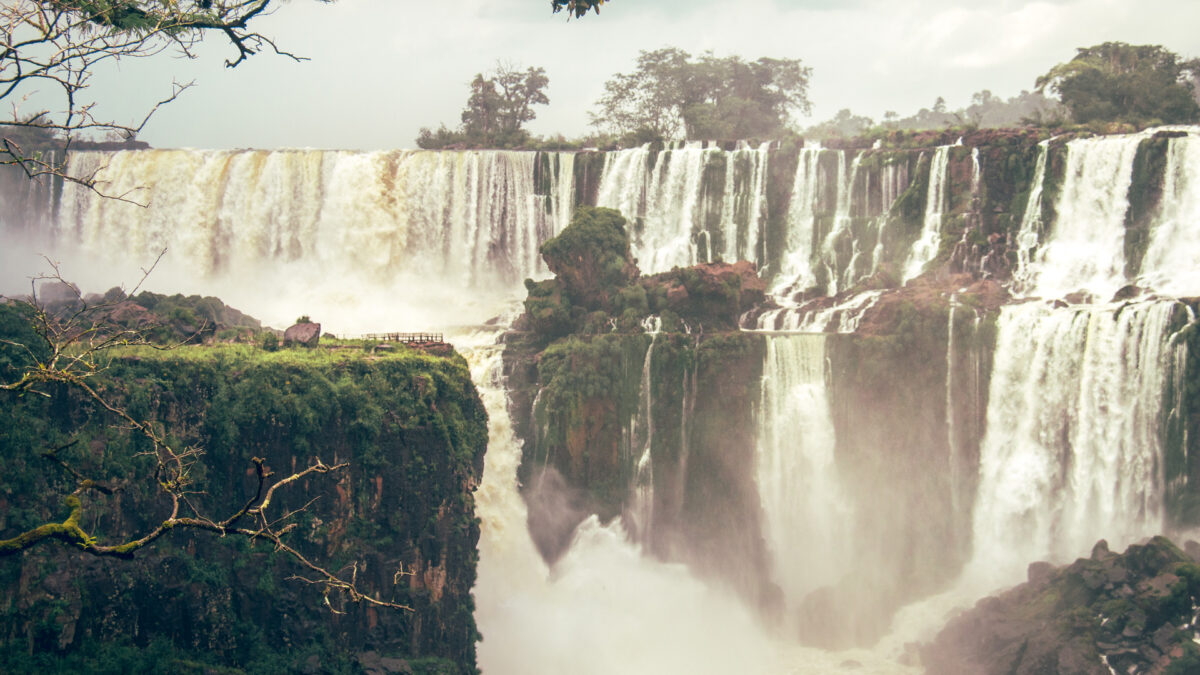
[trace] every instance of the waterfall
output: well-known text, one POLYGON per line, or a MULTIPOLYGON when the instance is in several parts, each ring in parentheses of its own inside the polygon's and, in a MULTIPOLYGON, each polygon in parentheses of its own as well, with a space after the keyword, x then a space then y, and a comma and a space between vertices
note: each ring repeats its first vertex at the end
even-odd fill
POLYGON ((933 260, 939 250, 943 214, 947 208, 949 152, 953 146, 947 145, 936 148, 930 163, 929 176, 922 232, 913 246, 905 265, 903 281, 908 281, 920 275, 928 263, 933 260))
POLYGON ((490 675, 520 672, 647 675, 683 671, 702 675, 735 672, 804 675, 835 672, 850 658, 864 665, 865 672, 888 673, 914 672, 877 654, 861 650, 831 652, 808 648, 770 636, 740 600, 695 578, 684 565, 663 563, 643 555, 639 545, 629 541, 618 519, 606 527, 593 517, 580 524, 568 552, 550 569, 537 553, 526 528, 526 506, 518 491, 517 471, 522 451, 509 417, 501 352, 494 333, 453 338, 470 363, 472 375, 488 412, 489 441, 482 481, 474 496, 481 524, 478 575, 474 589, 475 617, 483 639, 477 645, 479 669, 490 675))
POLYGON ((819 160, 822 149, 818 146, 801 148, 792 188, 786 222, 786 231, 781 265, 776 284, 772 291, 773 295, 788 297, 815 284, 816 279, 812 269, 815 238, 815 221, 820 182, 819 160))
POLYGON ((881 186, 881 211, 876 220, 876 244, 874 248, 871 271, 873 274, 878 268, 885 252, 884 243, 884 236, 891 209, 908 185, 908 178, 907 165, 891 161, 882 168, 881 186))
POLYGON ((1016 238, 1018 261, 1013 276, 1018 289, 1025 289, 1031 281, 1031 269, 1032 258, 1038 246, 1043 229, 1042 212, 1042 201, 1049 150, 1049 140, 1040 143, 1029 195, 1016 238))
POLYGON ((288 325, 298 313, 322 314, 327 322, 369 330, 395 328, 384 308, 402 297, 408 314, 425 329, 443 314, 438 307, 457 303, 465 312, 460 321, 483 321, 501 296, 515 294, 524 278, 546 275, 537 247, 568 223, 573 206, 573 155, 494 151, 442 152, 414 151, 346 152, 301 150, 249 151, 146 150, 72 153, 68 170, 73 175, 95 174, 105 194, 124 195, 128 201, 109 200, 75 184, 64 186, 54 231, 55 243, 83 283, 99 289, 138 278, 137 268, 150 264, 164 247, 169 253, 155 276, 155 289, 194 292, 198 280, 229 302, 275 325, 288 325), (262 310, 264 288, 277 295, 271 305, 286 297, 291 307, 262 310))
POLYGON ((809 591, 838 581, 848 562, 848 532, 852 530, 853 516, 848 498, 843 494, 834 455, 834 432, 827 392, 824 336, 820 335, 767 336, 760 410, 756 473, 765 522, 764 535, 771 555, 774 581, 780 586, 789 602, 794 605, 809 591))
POLYGON ((948 456, 947 461, 949 472, 952 509, 957 513, 961 507, 959 496, 959 490, 961 469, 960 452, 957 433, 955 402, 956 360, 955 315, 959 305, 956 294, 951 294, 949 302, 949 314, 947 336, 946 403, 945 407, 948 447, 948 456))
POLYGON ((1032 294, 1043 297, 1059 297, 1078 291, 1084 291, 1106 301, 1125 283, 1125 220, 1129 205, 1128 193, 1132 179, 1134 158, 1144 134, 1071 140, 1067 143, 1066 174, 1056 206, 1057 216, 1050 238, 1039 250, 1029 269, 1032 294))
POLYGON ((1144 258, 1138 284, 1160 292, 1178 296, 1200 295, 1200 217, 1200 136, 1190 135, 1169 140, 1160 212, 1154 222, 1150 242, 1144 258))
POLYGON ((862 159, 865 153, 859 153, 854 156, 847 173, 845 151, 839 151, 838 156, 836 209, 832 228, 823 240, 820 253, 822 263, 827 271, 829 280, 827 284, 826 295, 835 295, 846 287, 842 284, 843 274, 853 276, 853 271, 848 261, 840 261, 837 249, 838 241, 845 237, 853 237, 851 230, 851 210, 854 202, 853 191, 862 159))
POLYGON ((744 260, 760 262, 760 245, 764 214, 768 143, 755 148, 743 147, 728 151, 694 142, 662 151, 651 150, 650 145, 606 154, 596 205, 618 209, 629 220, 633 251, 642 271, 648 273, 667 271, 674 267, 712 261, 714 251, 727 261, 744 260), (720 170, 724 179, 718 183, 713 176, 720 170))
POLYGON ((1061 564, 1087 553, 1098 539, 1106 538, 1115 551, 1163 529, 1160 412, 1168 363, 1173 360, 1166 350, 1168 321, 1178 305, 1171 300, 1104 307, 1054 309, 1038 302, 1005 307, 1001 312, 980 463, 980 479, 974 521, 974 563, 985 568, 990 576, 1013 581, 1019 579, 1030 561, 1048 559, 1061 564))
POLYGON ((632 449, 640 451, 633 473, 631 517, 631 528, 636 539, 644 546, 648 544, 652 533, 654 510, 654 496, 652 448, 654 434, 653 387, 652 375, 654 347, 658 336, 658 330, 650 331, 651 341, 646 351, 642 369, 636 422, 633 426, 636 443, 632 449))

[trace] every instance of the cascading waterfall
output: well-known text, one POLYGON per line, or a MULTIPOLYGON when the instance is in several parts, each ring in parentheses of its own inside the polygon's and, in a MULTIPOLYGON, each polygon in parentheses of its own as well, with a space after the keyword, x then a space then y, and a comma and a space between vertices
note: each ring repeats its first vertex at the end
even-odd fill
POLYGON ((596 205, 618 209, 629 221, 634 254, 643 273, 655 273, 716 259, 760 261, 760 245, 764 211, 768 143, 755 148, 743 147, 730 151, 694 142, 661 151, 650 150, 650 146, 607 153, 596 205), (712 178, 718 169, 725 175, 721 183, 712 178))
MULTIPOLYGON (((833 225, 830 231, 823 240, 820 254, 822 262, 828 274, 826 294, 832 296, 844 289, 843 272, 849 275, 854 274, 850 259, 844 262, 839 260, 837 245, 840 238, 850 236, 851 216, 851 209, 853 205, 853 191, 857 180, 858 172, 864 153, 857 153, 851 161, 848 174, 845 165, 845 151, 839 151, 838 156, 837 183, 837 202, 833 225)), ((853 246, 857 249, 857 240, 853 246)))
POLYGON ((1150 242, 1144 258, 1138 283, 1160 292, 1178 296, 1200 295, 1200 228, 1200 136, 1191 135, 1169 139, 1163 189, 1162 206, 1154 224, 1150 242))
MULTIPOLYGON (((552 204, 549 209, 534 198, 534 153, 500 152, 443 153, 415 151, 375 152, 274 151, 196 151, 179 150, 72 154, 69 171, 83 176, 95 171, 109 192, 148 202, 149 209, 99 197, 84 188, 69 185, 64 191, 59 224, 61 236, 75 235, 88 248, 151 254, 164 247, 184 249, 197 273, 234 272, 270 261, 303 261, 336 266, 335 271, 356 270, 384 278, 409 268, 470 284, 497 277, 511 284, 539 272, 538 246, 562 223, 571 204, 552 204)), ((559 187, 551 195, 561 197, 567 188, 559 187)), ((570 182, 568 172, 558 180, 570 182)))
POLYGON ((873 250, 872 273, 879 268, 885 251, 885 232, 891 209, 908 185, 908 176, 907 165, 890 160, 882 169, 881 190, 881 214, 877 216, 876 231, 876 244, 873 250))
POLYGON ((835 437, 827 392, 824 335, 788 335, 767 337, 759 426, 756 476, 765 519, 764 534, 772 559, 773 577, 793 606, 813 589, 836 582, 849 562, 846 532, 852 530, 853 515, 849 501, 842 491, 834 454, 835 437))
POLYGON ((949 471, 952 509, 957 513, 961 507, 959 491, 961 468, 960 452, 957 433, 955 401, 956 363, 955 315, 959 307, 957 296, 952 294, 949 301, 949 314, 947 335, 946 402, 945 410, 948 446, 949 451, 947 461, 949 471))
POLYGON ((1052 298, 1079 291, 1091 293, 1101 300, 1108 300, 1125 282, 1125 220, 1129 205, 1128 194, 1133 173, 1133 162, 1144 133, 1134 135, 1077 139, 1067 142, 1066 174, 1057 203, 1057 216, 1050 239, 1040 248, 1028 268, 1031 295, 1052 298))
MULTIPOLYGON (((71 172, 100 169, 105 191, 152 203, 147 210, 66 186, 55 236, 87 248, 92 268, 132 257, 143 266, 165 245, 173 256, 155 278, 182 276, 179 291, 212 293, 278 327, 308 311, 342 330, 421 328, 493 317, 497 306, 481 292, 497 280, 510 295, 521 278, 542 273, 536 246, 567 223, 574 199, 573 154, 553 154, 539 179, 538 154, 511 152, 142 151, 74 154, 71 172), (429 314, 416 314, 402 306, 408 296, 435 293, 429 314)), ((1019 578, 1034 559, 1070 560, 1104 536, 1115 548, 1162 529, 1161 390, 1169 368, 1179 369, 1184 345, 1171 345, 1165 332, 1179 304, 1164 301, 1054 309, 1038 302, 1005 308, 1000 318, 974 517, 974 570, 989 580, 983 591, 1019 578)), ((583 523, 566 555, 550 570, 531 544, 514 474, 521 450, 508 427, 497 346, 470 357, 491 418, 492 438, 477 509, 483 522, 477 602, 481 629, 480 663, 487 672, 583 670, 593 672, 764 672, 781 647, 763 636, 742 605, 713 591, 682 567, 648 560, 620 523, 583 523)), ((757 476, 776 579, 792 602, 837 575, 839 523, 849 522, 837 477, 824 376, 824 336, 770 335, 761 402, 757 476)), ((725 150, 693 144, 655 153, 646 148, 607 154, 598 201, 626 213, 644 272, 718 257, 760 259, 768 164, 765 147, 725 150)), ((1040 222, 1049 143, 1040 145, 1032 190, 1017 237, 1019 274, 1031 294, 1055 297, 1083 288, 1104 300, 1126 282, 1124 241, 1129 189, 1139 135, 1070 141, 1055 223, 1040 222)), ((822 266, 832 271, 828 291, 844 290, 856 273, 829 237, 849 235, 851 216, 862 217, 867 181, 856 180, 862 153, 801 149, 776 290, 789 296, 814 283, 822 266), (816 216, 823 187, 819 158, 838 152, 836 214, 816 216)), ((1200 294, 1194 246, 1200 237, 1200 139, 1194 130, 1169 140, 1161 210, 1153 215, 1138 284, 1164 295, 1200 294)), ((763 330, 850 332, 883 292, 870 290, 807 312, 780 310, 758 319, 763 330)), ((954 333, 966 305, 951 305, 946 386, 951 468, 959 458, 966 416, 956 412, 965 332, 954 333)), ((949 146, 933 152, 924 224, 937 235, 945 208, 949 146)), ((684 371, 679 483, 688 471, 687 431, 701 383, 692 369, 684 371)), ((652 485, 652 414, 637 425, 637 486, 652 485)), ((908 183, 907 163, 881 167, 884 214, 908 183)), ((651 411, 654 336, 643 363, 642 410, 651 411)), ((803 653, 815 673, 837 667, 820 652, 803 653)), ((652 513, 639 506, 634 517, 652 524, 652 513)), ((875 266, 881 258, 882 235, 876 232, 875 266)), ((652 493, 635 497, 652 506, 652 493)))
POLYGON ((953 145, 937 147, 930 162, 929 177, 922 231, 918 239, 913 245, 910 255, 905 263, 903 281, 908 281, 920 275, 928 263, 936 256, 940 243, 942 219, 947 206, 949 153, 953 145))
POLYGON ((794 306, 768 311, 758 317, 755 330, 806 333, 852 333, 856 331, 865 313, 875 305, 883 294, 883 291, 873 290, 854 294, 831 306, 808 309, 794 306))
POLYGON ((440 315, 439 305, 457 304, 465 311, 460 321, 483 321, 501 296, 513 294, 522 279, 547 274, 537 248, 567 223, 573 208, 573 154, 547 158, 548 174, 535 181, 538 153, 494 151, 462 152, 392 151, 383 152, 150 150, 72 153, 68 170, 77 176, 95 173, 105 194, 123 195, 146 206, 110 199, 71 183, 64 187, 54 236, 56 247, 77 246, 81 260, 125 261, 130 269, 112 270, 110 279, 90 280, 109 271, 83 262, 81 280, 100 288, 137 279, 136 268, 147 266, 165 248, 168 254, 156 277, 159 288, 174 286, 189 292, 201 278, 227 301, 278 326, 316 305, 331 307, 325 319, 370 330, 383 329, 373 314, 402 296, 407 312, 426 328, 440 315), (259 309, 266 288, 298 305, 282 314, 259 309))
POLYGON ((1043 207, 1042 201, 1049 150, 1049 140, 1040 143, 1029 195, 1016 238, 1018 260, 1016 269, 1013 274, 1015 288, 1023 290, 1030 284, 1032 275, 1031 266, 1033 256, 1038 246, 1043 229, 1042 211, 1043 207))
POLYGON ((1046 559, 1061 563, 1087 553, 1097 540, 1104 537, 1116 549, 1163 530, 1160 410, 1168 364, 1173 360, 1166 350, 1168 321, 1178 306, 1173 300, 1111 306, 1054 309, 1038 302, 1004 307, 1000 317, 985 434, 982 445, 974 530, 974 564, 986 568, 978 573, 1003 580, 1018 581, 1030 561, 1046 559))
POLYGON ((604 527, 594 516, 580 524, 569 549, 551 570, 539 556, 526 527, 526 506, 518 491, 517 471, 522 452, 509 416, 503 375, 502 350, 493 333, 453 339, 467 357, 489 417, 489 442, 483 479, 476 493, 476 511, 481 521, 478 576, 474 590, 476 622, 483 637, 477 647, 480 670, 495 675, 518 672, 654 675, 673 671, 712 675, 741 672, 787 675, 821 675, 839 670, 850 659, 858 664, 856 672, 875 675, 915 672, 877 654, 861 650, 831 652, 801 647, 790 639, 779 639, 768 633, 739 599, 705 584, 682 565, 663 563, 644 555, 639 544, 629 541, 619 519, 604 527))
POLYGON ((654 496, 652 448, 654 437, 653 393, 652 388, 653 354, 660 328, 660 320, 644 326, 651 337, 643 362, 637 413, 632 435, 636 442, 632 449, 640 450, 633 473, 631 520, 630 526, 637 540, 644 545, 648 544, 652 533, 654 512, 654 496))
POLYGON ((793 183, 786 223, 785 248, 779 273, 772 293, 777 297, 789 298, 794 293, 805 290, 815 284, 816 279, 812 269, 814 249, 816 213, 820 182, 820 172, 819 161, 822 149, 818 146, 801 148, 793 183))

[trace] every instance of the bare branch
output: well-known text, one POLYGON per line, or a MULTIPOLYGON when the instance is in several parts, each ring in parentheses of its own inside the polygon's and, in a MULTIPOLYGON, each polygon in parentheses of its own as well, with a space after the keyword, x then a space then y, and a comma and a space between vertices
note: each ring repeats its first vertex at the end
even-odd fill
MULTIPOLYGON (((62 500, 69 513, 63 522, 48 522, 0 541, 0 557, 15 555, 52 539, 99 557, 128 558, 172 531, 183 529, 244 537, 254 541, 265 541, 304 569, 306 575, 293 578, 322 587, 326 605, 338 612, 329 601, 330 594, 341 594, 346 600, 408 611, 407 606, 368 595, 357 587, 357 565, 349 580, 318 565, 283 539, 297 524, 278 526, 310 508, 315 499, 277 518, 269 511, 277 490, 292 487, 311 476, 347 471, 348 463, 328 464, 316 457, 308 467, 277 480, 261 458, 252 458, 257 484, 254 496, 223 519, 205 515, 192 504, 193 467, 204 453, 199 447, 178 447, 169 441, 166 432, 151 419, 140 419, 110 394, 99 378, 107 370, 103 358, 114 347, 152 344, 140 332, 106 325, 105 318, 115 302, 89 303, 78 288, 66 282, 57 263, 47 260, 51 272, 32 278, 30 298, 15 300, 27 308, 32 327, 43 350, 9 340, 3 343, 18 347, 31 363, 14 380, 0 383, 0 390, 15 394, 32 393, 50 396, 49 384, 62 385, 82 394, 86 401, 112 416, 125 429, 151 442, 146 454, 154 460, 152 476, 157 497, 169 507, 169 514, 148 531, 118 543, 102 543, 80 526, 88 494, 95 492, 110 496, 115 490, 103 482, 89 477, 72 465, 63 455, 78 443, 73 441, 46 450, 42 456, 64 469, 74 481, 75 489, 62 500), (65 284, 75 305, 56 316, 38 299, 39 283, 65 284), (191 515, 181 515, 181 504, 191 515)), ((165 249, 146 270, 134 289, 135 294, 162 259, 165 249)))

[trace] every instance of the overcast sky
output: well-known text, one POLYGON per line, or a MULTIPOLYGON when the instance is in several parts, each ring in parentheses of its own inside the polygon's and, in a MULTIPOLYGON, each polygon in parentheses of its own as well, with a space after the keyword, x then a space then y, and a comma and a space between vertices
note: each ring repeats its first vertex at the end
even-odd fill
POLYGON ((456 125, 473 75, 493 68, 498 59, 547 69, 550 105, 538 107, 533 133, 577 135, 589 131, 587 113, 611 75, 632 70, 638 52, 672 45, 696 53, 710 49, 720 56, 798 58, 814 70, 810 88, 814 121, 829 118, 843 107, 879 120, 887 109, 906 116, 944 96, 952 109, 967 105, 972 93, 985 88, 1004 98, 1033 87, 1035 78, 1056 63, 1071 59, 1075 48, 1111 40, 1162 45, 1185 56, 1200 56, 1200 3, 1196 0, 675 0, 613 0, 597 15, 567 22, 563 14, 551 15, 547 0, 339 0, 333 4, 290 0, 257 26, 285 48, 311 59, 300 63, 264 53, 229 71, 221 63, 230 50, 213 39, 196 61, 162 58, 121 64, 119 72, 104 72, 94 92, 108 114, 127 120, 169 91, 172 79, 196 81, 197 86, 157 115, 141 137, 157 147, 299 147, 369 149, 413 147, 420 126, 456 125))

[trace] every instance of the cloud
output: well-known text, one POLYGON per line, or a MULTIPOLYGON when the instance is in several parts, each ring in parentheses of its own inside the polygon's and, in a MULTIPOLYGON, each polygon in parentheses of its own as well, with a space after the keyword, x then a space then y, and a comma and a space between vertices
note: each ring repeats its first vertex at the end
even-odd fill
POLYGON ((204 50, 200 63, 160 58, 144 64, 127 64, 103 78, 103 107, 117 115, 134 116, 170 86, 171 78, 198 79, 200 87, 162 111, 143 137, 158 146, 229 147, 302 146, 356 148, 411 147, 419 126, 456 125, 472 75, 490 69, 498 59, 547 68, 551 105, 540 109, 531 129, 538 134, 588 132, 586 113, 611 75, 632 70, 638 51, 674 45, 694 53, 712 49, 715 53, 800 58, 815 70, 810 92, 818 119, 845 108, 877 118, 888 109, 907 115, 943 95, 951 106, 965 104, 972 93, 985 88, 1005 97, 1031 87, 1037 75, 1074 54, 1074 48, 1113 39, 1160 44, 1188 56, 1200 56, 1200 4, 1190 0, 1147 0, 1136 7, 1122 0, 849 0, 708 0, 612 0, 598 15, 570 21, 549 11, 548 3, 526 0, 466 0, 454 3, 347 0, 330 5, 308 1, 288 2, 259 26, 283 46, 313 59, 300 64, 263 54, 232 71, 220 67, 226 50, 216 42, 204 50))

